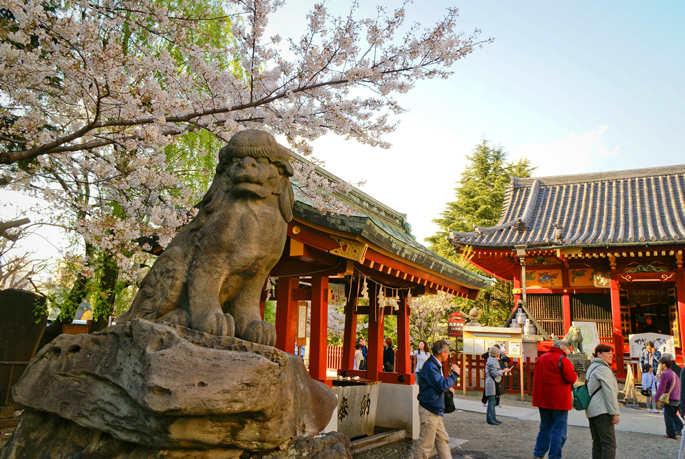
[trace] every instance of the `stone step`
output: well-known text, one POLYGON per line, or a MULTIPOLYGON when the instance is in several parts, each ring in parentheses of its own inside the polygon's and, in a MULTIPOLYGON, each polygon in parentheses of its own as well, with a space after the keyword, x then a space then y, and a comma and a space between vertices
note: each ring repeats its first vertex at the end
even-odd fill
MULTIPOLYGON (((351 450, 353 454, 379 447, 403 440, 406 438, 406 431, 403 429, 396 429, 355 440, 351 442, 351 450)), ((453 450, 460 447, 468 442, 468 440, 454 438, 450 438, 449 443, 449 449, 453 450)), ((437 451, 434 447, 429 457, 437 456, 437 451)))
POLYGON ((407 436, 406 430, 402 429, 395 429, 389 431, 362 438, 355 440, 351 442, 351 450, 353 454, 370 449, 382 446, 399 441, 404 440, 407 436))

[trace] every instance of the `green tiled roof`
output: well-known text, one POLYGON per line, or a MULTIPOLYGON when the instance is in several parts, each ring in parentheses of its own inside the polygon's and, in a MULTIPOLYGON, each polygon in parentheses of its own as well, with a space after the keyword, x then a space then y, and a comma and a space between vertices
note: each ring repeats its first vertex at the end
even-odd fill
MULTIPOLYGON (((406 216, 386 206, 360 190, 354 187, 347 193, 334 195, 337 199, 351 210, 350 215, 345 215, 328 213, 324 214, 317 210, 310 199, 302 193, 297 193, 297 185, 294 181, 296 200, 294 207, 294 215, 302 219, 325 227, 360 236, 372 244, 404 259, 447 277, 469 288, 480 289, 486 288, 491 284, 491 280, 460 267, 426 248, 411 235, 410 226, 406 220, 406 216)), ((342 180, 321 168, 317 168, 316 172, 332 182, 341 183, 342 180)), ((307 162, 298 155, 292 154, 295 160, 307 162)))

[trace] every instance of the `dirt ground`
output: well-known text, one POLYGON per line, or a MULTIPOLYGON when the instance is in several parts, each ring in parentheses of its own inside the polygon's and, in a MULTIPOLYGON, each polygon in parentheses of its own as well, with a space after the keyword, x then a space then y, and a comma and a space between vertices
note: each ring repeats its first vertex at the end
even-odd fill
MULTIPOLYGON (((484 414, 469 412, 456 412, 444 416, 445 425, 450 437, 469 440, 461 448, 453 451, 453 459, 533 459, 533 450, 539 427, 538 422, 501 417, 502 426, 491 426, 486 423, 484 414)), ((677 457, 680 442, 654 435, 617 431, 617 459, 642 459, 649 458, 672 459, 677 457)), ((591 455, 592 440, 588 428, 569 426, 568 431, 568 438, 563 450, 563 457, 573 459, 589 459, 591 455)), ((354 459, 408 459, 412 458, 413 442, 405 441, 397 444, 362 452, 354 455, 354 459)))

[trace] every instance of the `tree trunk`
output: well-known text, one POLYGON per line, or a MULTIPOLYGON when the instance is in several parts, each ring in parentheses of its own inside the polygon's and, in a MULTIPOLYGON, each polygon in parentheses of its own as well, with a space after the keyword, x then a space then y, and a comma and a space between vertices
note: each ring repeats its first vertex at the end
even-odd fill
POLYGON ((107 327, 109 318, 113 312, 116 298, 116 291, 118 276, 118 269, 114 256, 110 254, 106 254, 102 259, 103 269, 103 273, 100 282, 100 292, 105 296, 98 300, 94 309, 94 321, 91 325, 91 332, 99 331, 107 327))

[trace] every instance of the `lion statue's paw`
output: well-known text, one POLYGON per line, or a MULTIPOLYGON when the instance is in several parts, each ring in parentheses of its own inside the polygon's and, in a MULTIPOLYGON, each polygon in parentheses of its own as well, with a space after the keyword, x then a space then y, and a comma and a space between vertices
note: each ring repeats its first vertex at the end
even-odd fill
POLYGON ((248 323, 243 327, 238 327, 238 329, 242 329, 238 335, 238 337, 244 340, 269 346, 274 346, 276 342, 276 333, 275 326, 267 321, 255 320, 248 323))
POLYGON ((233 316, 219 312, 220 313, 210 313, 206 314, 197 320, 193 320, 192 328, 205 333, 220 336, 227 336, 231 337, 235 336, 235 322, 233 316))

